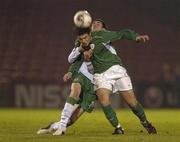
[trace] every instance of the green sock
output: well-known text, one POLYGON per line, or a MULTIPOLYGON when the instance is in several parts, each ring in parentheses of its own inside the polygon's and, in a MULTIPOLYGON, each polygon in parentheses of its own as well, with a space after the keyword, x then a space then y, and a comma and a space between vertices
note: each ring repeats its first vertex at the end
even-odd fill
POLYGON ((139 118, 141 122, 147 122, 147 120, 144 110, 142 106, 138 101, 135 107, 131 107, 131 109, 138 118, 139 118))
POLYGON ((72 104, 73 105, 77 103, 79 101, 77 100, 72 97, 68 97, 66 101, 68 103, 72 104))
POLYGON ((106 117, 113 127, 117 127, 119 123, 117 118, 116 114, 111 106, 112 105, 107 105, 109 106, 102 106, 103 111, 106 117))

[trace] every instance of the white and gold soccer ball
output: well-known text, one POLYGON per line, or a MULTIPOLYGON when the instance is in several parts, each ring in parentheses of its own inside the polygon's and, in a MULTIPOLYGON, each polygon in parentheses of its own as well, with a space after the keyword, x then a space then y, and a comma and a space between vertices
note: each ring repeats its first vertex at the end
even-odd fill
POLYGON ((87 28, 91 26, 92 20, 91 15, 87 12, 89 11, 83 10, 76 12, 74 16, 74 23, 76 27, 81 28, 87 28))

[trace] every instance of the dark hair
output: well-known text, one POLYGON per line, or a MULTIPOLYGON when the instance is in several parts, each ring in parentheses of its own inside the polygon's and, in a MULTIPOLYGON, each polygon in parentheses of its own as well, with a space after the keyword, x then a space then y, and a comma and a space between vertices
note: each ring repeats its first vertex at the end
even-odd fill
POLYGON ((102 19, 96 19, 93 21, 97 21, 101 22, 104 29, 107 29, 107 27, 105 23, 102 19))
POLYGON ((86 34, 84 33, 90 34, 91 29, 89 27, 87 28, 76 28, 76 31, 77 35, 81 35, 86 34))

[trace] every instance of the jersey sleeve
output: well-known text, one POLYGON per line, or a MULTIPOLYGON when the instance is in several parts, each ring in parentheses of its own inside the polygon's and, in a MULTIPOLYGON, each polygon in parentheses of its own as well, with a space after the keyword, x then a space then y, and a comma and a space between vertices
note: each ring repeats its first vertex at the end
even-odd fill
POLYGON ((71 63, 75 62, 75 60, 77 60, 81 53, 82 52, 80 52, 78 47, 77 47, 73 48, 73 49, 69 55, 68 58, 68 62, 71 63))
POLYGON ((135 40, 136 38, 139 34, 134 31, 133 31, 129 29, 124 29, 122 30, 117 32, 111 31, 106 31, 102 33, 102 39, 104 43, 109 43, 120 39, 135 40))

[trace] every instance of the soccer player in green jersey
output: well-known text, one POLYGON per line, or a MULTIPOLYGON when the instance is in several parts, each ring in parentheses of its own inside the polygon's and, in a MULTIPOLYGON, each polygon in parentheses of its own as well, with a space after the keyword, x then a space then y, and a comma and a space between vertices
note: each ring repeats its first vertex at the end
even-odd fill
MULTIPOLYGON (((112 133, 115 134, 123 134, 124 132, 124 131, 119 122, 116 116, 116 115, 111 116, 113 117, 109 117, 109 114, 114 114, 114 110, 113 109, 109 109, 108 112, 107 114, 106 112, 106 116, 109 121, 113 127, 114 126, 116 128, 114 132, 112 133), (118 122, 118 125, 117 125, 113 122, 118 122)), ((91 29, 91 31, 105 31, 106 29, 106 27, 104 23, 102 23, 99 19, 93 22, 96 22, 100 25, 92 28, 94 29, 91 29)), ((75 60, 80 53, 78 51, 77 48, 76 48, 71 56, 71 59, 73 56, 74 60, 73 61, 75 60), (75 51, 76 49, 77 51, 75 51)), ((109 45, 105 46, 110 49, 113 49, 113 47, 109 45)), ((85 51, 84 54, 84 56, 89 55, 85 53, 88 51, 85 51)), ((80 30, 79 32, 83 32, 83 29, 82 31, 80 30)), ((85 33, 86 31, 88 29, 85 29, 85 33)), ((81 46, 85 46, 87 45, 83 45, 81 46)), ((90 47, 92 48, 94 47, 91 47, 91 44, 90 47)))
MULTIPOLYGON (((75 78, 73 82, 74 83, 78 83, 78 84, 73 84, 75 85, 72 89, 71 87, 71 92, 75 91, 76 92, 81 92, 81 89, 83 92, 84 96, 82 100, 82 102, 86 102, 89 101, 89 103, 88 104, 93 100, 88 98, 92 96, 92 93, 87 93, 89 87, 89 89, 93 87, 92 81, 90 83, 87 81, 83 83, 84 82, 80 82, 80 85, 79 82, 79 80, 84 80, 82 74, 80 78, 78 76, 74 71, 76 72, 77 70, 78 69, 84 76, 90 80, 93 80, 90 78, 93 77, 89 74, 87 74, 87 72, 86 68, 90 68, 92 69, 89 62, 84 62, 83 61, 85 60, 81 60, 79 61, 77 61, 73 64, 79 64, 80 66, 80 68, 79 69, 77 65, 75 68, 75 70, 71 69, 71 73, 75 74, 76 77, 75 78), (88 94, 90 94, 89 97, 88 97, 87 98, 88 94), (84 63, 81 64, 81 61, 84 63), (82 86, 82 89, 81 88, 82 86), (88 99, 85 99, 86 98, 88 99)), ((58 128, 54 134, 55 135, 60 135, 66 130, 62 130, 64 129, 66 124, 67 124, 67 120, 65 125, 65 123, 58 128), (63 126, 64 128, 61 127, 63 126)), ((116 133, 113 134, 123 134, 124 132, 118 121, 117 129, 118 127, 118 132, 116 129, 116 133)), ((73 53, 76 53, 80 55, 80 56, 82 55, 78 52, 82 50, 78 48, 76 48, 73 53)), ((72 95, 71 97, 77 100, 78 98, 78 94, 80 93, 76 93, 77 95, 77 96, 72 95)), ((75 120, 79 119, 77 118, 85 111, 81 111, 81 112, 77 114, 80 114, 75 116, 77 116, 75 120)), ((71 78, 68 76, 70 76, 68 72, 65 78, 71 78)), ((85 29, 86 32, 90 32, 90 30, 85 29)), ((82 47, 85 45, 80 45, 77 47, 82 47)), ((68 107, 66 111, 70 111, 70 107, 69 109, 68 107)), ((61 119, 62 121, 63 114, 62 112, 61 119)), ((110 113, 113 113, 113 111, 109 110, 110 113)), ((88 51, 84 51, 83 54, 84 54, 88 51)), ((111 118, 108 118, 109 121, 111 121, 111 118)), ((83 107, 82 103, 81 102, 81 107, 83 107)), ((74 61, 71 61, 70 60, 70 58, 69 61, 69 62, 72 62, 74 61)), ((78 109, 77 112, 79 112, 78 109)), ((75 62, 75 59, 73 59, 74 60, 75 62)), ((72 59, 72 56, 71 57, 72 59)), ((87 104, 86 105, 87 107, 87 104)))
MULTIPOLYGON (((107 31, 91 32, 91 34, 86 33, 80 34, 79 35, 79 42, 82 44, 87 45, 91 44, 95 48, 91 48, 88 53, 90 53, 84 56, 86 60, 87 60, 91 59, 94 69, 95 75, 94 73, 95 86, 97 87, 96 92, 98 99, 101 104, 103 108, 103 110, 107 118, 116 118, 115 113, 116 112, 110 113, 108 113, 113 111, 112 110, 111 104, 109 99, 111 92, 117 92, 122 95, 125 100, 129 106, 136 115, 140 120, 142 125, 145 127, 149 134, 153 134, 157 132, 155 128, 147 119, 142 106, 141 105, 137 100, 134 94, 131 81, 129 76, 127 73, 126 69, 123 67, 121 59, 119 58, 114 50, 110 48, 107 48, 108 44, 116 40, 123 39, 146 42, 150 38, 146 35, 140 35, 137 33, 133 31, 128 29, 125 29, 118 32, 107 31)), ((115 128, 118 124, 118 121, 114 119, 113 121, 115 128)), ((98 23, 94 23, 92 24, 96 24, 98 23)))
MULTIPOLYGON (((82 53, 84 49, 82 49, 80 45, 79 47, 73 49, 71 53, 68 58, 69 63, 73 63, 70 68, 68 73, 65 74, 63 78, 63 79, 66 83, 72 76, 73 75, 74 80, 72 84, 71 89, 70 97, 68 97, 66 104, 63 110, 60 121, 52 123, 46 127, 40 129, 37 133, 40 134, 46 134, 55 131, 54 135, 60 135, 64 133, 67 126, 69 126, 73 124, 85 111, 90 112, 92 111, 93 107, 93 103, 95 100, 93 93, 94 93, 92 89, 89 89, 93 87, 92 81, 93 77, 88 71, 92 70, 92 66, 90 62, 85 62, 81 65, 77 59, 82 53), (79 95, 81 96, 81 101, 80 101, 79 105, 75 104, 72 104, 72 103, 68 101, 70 98, 75 100, 78 99, 79 95), (75 106, 73 111, 70 115, 65 114, 64 110, 70 112, 73 110, 69 107, 67 107, 67 104, 71 106, 71 105, 75 106), (78 75, 77 71, 81 73, 78 75), (77 67, 80 66, 80 68, 77 67), (87 91, 90 90, 92 91, 87 91), (81 91, 81 95, 80 94, 81 91)), ((113 134, 123 134, 124 132, 122 128, 121 126, 120 128, 120 123, 118 123, 118 132, 116 129, 116 133, 113 134)), ((104 26, 98 27, 93 29, 93 31, 98 31, 105 30, 105 24, 104 26)), ((84 54, 86 54, 86 51, 84 51, 84 54)))
POLYGON ((39 130, 38 130, 37 134, 45 134, 49 133, 54 132, 53 135, 61 135, 64 133, 65 133, 67 126, 69 126, 73 124, 85 111, 91 113, 94 107, 94 103, 96 100, 96 96, 94 91, 94 87, 92 83, 93 81, 93 75, 91 74, 90 67, 86 67, 88 66, 84 63, 78 69, 79 62, 77 61, 70 66, 68 73, 65 74, 63 78, 64 81, 66 82, 70 79, 72 78, 71 90, 68 98, 67 99, 64 107, 61 114, 61 118, 59 122, 56 122, 52 123, 46 127, 39 130))

